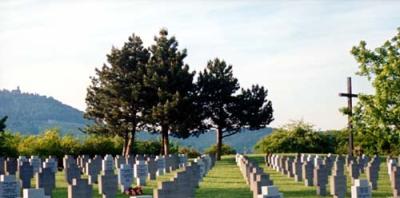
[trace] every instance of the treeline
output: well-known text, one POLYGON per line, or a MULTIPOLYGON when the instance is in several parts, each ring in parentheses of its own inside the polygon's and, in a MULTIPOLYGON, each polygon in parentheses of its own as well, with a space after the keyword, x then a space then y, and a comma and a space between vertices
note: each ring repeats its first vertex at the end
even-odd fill
MULTIPOLYGON (((74 155, 74 156, 86 154, 91 156, 98 155, 104 155, 108 154, 117 155, 121 155, 123 143, 123 138, 118 136, 108 136, 90 135, 83 137, 77 137, 71 134, 63 135, 60 134, 60 130, 56 128, 50 129, 36 135, 23 135, 19 133, 12 133, 8 131, 2 131, 2 119, 0 119, 0 156, 14 157, 23 156, 30 156, 35 155, 44 157, 51 155, 56 156, 61 159, 65 155, 74 155)), ((136 140, 132 147, 132 151, 136 151, 131 155, 139 154, 158 155, 161 153, 162 143, 158 140, 136 140)), ((176 153, 185 154, 194 159, 202 154, 200 152, 193 148, 182 146, 175 142, 170 142, 170 153, 172 154, 176 153)), ((223 143, 222 150, 222 154, 234 154, 237 152, 230 146, 223 143)), ((216 144, 206 149, 205 153, 210 154, 216 154, 216 144)))
POLYGON ((188 54, 186 49, 180 50, 176 38, 169 35, 167 29, 162 29, 154 39, 154 43, 148 47, 143 46, 141 38, 133 33, 121 48, 113 47, 107 57, 107 63, 100 68, 96 69, 95 74, 91 79, 91 84, 87 90, 85 118, 93 120, 94 124, 85 129, 86 133, 104 135, 116 135, 123 138, 122 147, 124 155, 128 155, 133 152, 131 145, 135 144, 135 135, 137 131, 145 131, 160 134, 162 142, 162 153, 169 154, 169 137, 186 138, 190 136, 198 136, 213 129, 217 132, 216 143, 217 160, 221 156, 223 139, 239 132, 244 128, 251 130, 265 128, 273 119, 272 103, 267 98, 268 93, 267 89, 259 85, 253 85, 249 88, 241 88, 237 79, 233 74, 233 67, 220 58, 209 60, 204 70, 199 72, 195 80, 195 71, 191 71, 189 65, 184 61, 188 54))
MULTIPOLYGON (((303 121, 295 121, 275 130, 269 135, 260 140, 254 147, 255 152, 260 153, 327 153, 348 154, 348 138, 349 134, 347 129, 340 130, 322 131, 315 130, 312 124, 307 123, 303 121)), ((400 155, 400 147, 395 145, 389 146, 384 146, 376 145, 375 142, 379 141, 383 142, 388 139, 384 136, 378 138, 381 140, 374 140, 373 142, 369 136, 359 133, 355 133, 354 138, 354 154, 358 155, 365 154, 372 155, 376 154, 383 155, 400 155)), ((383 145, 390 145, 390 142, 386 141, 383 145)))
MULTIPOLYGON (((29 156, 33 155, 44 156, 54 155, 61 158, 65 155, 75 155, 87 154, 92 156, 97 154, 100 155, 111 154, 120 156, 123 144, 123 139, 118 136, 107 136, 89 135, 83 138, 82 137, 78 138, 72 135, 61 135, 59 129, 53 128, 55 129, 49 129, 37 135, 22 135, 18 133, 2 132, 0 134, 1 143, 0 150, 0 156, 11 156, 16 157, 20 155, 29 156)), ((143 141, 137 140, 133 146, 134 154, 143 154, 156 155, 160 154, 162 145, 159 140, 149 141, 143 141)), ((182 153, 187 154, 191 157, 195 157, 201 154, 192 148, 181 147, 174 143, 170 143, 170 149, 171 153, 182 153)))

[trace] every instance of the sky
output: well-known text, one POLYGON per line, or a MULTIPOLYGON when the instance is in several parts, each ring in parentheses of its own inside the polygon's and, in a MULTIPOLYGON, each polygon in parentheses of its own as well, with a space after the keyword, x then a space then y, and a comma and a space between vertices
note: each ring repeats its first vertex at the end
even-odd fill
POLYGON ((0 89, 15 89, 18 85, 22 91, 50 96, 80 110, 85 110, 85 102, 86 90, 96 67, 102 66, 112 46, 120 47, 133 32, 142 38, 146 46, 150 46, 161 28, 167 28, 170 35, 176 36, 180 49, 186 48, 188 52, 187 62, 192 70, 198 71, 204 69, 208 60, 218 57, 233 65, 233 73, 239 80, 241 86, 246 88, 254 84, 265 86, 269 92, 269 98, 273 104, 275 120, 271 123, 271 127, 278 127, 293 120, 302 120, 314 124, 317 129, 338 129, 346 127, 346 118, 337 110, 347 104, 346 99, 338 96, 339 92, 346 91, 346 77, 353 76, 353 90, 357 93, 373 93, 370 83, 365 78, 354 75, 359 67, 349 51, 363 39, 368 43, 367 47, 374 49, 395 35, 400 24, 400 1, 248 1, 126 1, 24 0, 0 0, 0 89))

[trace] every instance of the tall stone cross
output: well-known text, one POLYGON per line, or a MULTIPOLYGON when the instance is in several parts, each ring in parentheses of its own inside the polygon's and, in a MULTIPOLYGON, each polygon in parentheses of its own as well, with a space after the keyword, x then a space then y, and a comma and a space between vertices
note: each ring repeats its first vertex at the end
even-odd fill
POLYGON ((348 101, 348 108, 349 112, 348 117, 348 121, 349 139, 349 147, 348 154, 352 156, 353 156, 353 136, 352 127, 353 129, 352 122, 352 98, 354 97, 358 97, 358 95, 357 94, 353 94, 352 91, 351 77, 348 77, 347 80, 347 89, 348 89, 347 93, 339 93, 339 96, 342 97, 347 97, 348 101))

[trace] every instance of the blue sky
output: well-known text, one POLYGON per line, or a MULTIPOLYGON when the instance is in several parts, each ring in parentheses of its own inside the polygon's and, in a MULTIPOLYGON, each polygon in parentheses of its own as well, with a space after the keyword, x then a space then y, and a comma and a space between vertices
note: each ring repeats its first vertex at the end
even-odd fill
POLYGON ((392 1, 238 1, 59 1, 3 0, 0 3, 0 88, 13 89, 20 86, 23 91, 51 96, 81 110, 85 110, 85 101, 86 89, 90 81, 89 76, 94 75, 94 68, 102 65, 105 61, 105 55, 110 52, 111 46, 121 46, 130 34, 135 33, 142 38, 147 46, 153 43, 153 38, 163 26, 169 29, 169 33, 176 36, 180 44, 181 49, 186 48, 188 52, 187 62, 193 70, 202 70, 208 60, 218 56, 234 66, 234 72, 243 88, 258 83, 268 88, 275 112, 275 121, 270 125, 277 127, 291 120, 303 119, 314 124, 317 128, 326 129, 342 128, 346 126, 346 118, 339 113, 338 109, 346 104, 346 99, 338 97, 338 92, 346 90, 346 76, 353 76, 354 92, 372 93, 368 81, 354 75, 358 66, 349 52, 352 46, 357 45, 360 40, 365 40, 370 48, 375 48, 394 35, 400 24, 400 2, 392 1))

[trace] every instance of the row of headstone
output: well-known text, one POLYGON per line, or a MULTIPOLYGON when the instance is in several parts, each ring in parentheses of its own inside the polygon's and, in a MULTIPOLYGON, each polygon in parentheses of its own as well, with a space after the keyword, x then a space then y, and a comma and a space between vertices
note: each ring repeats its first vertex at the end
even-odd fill
POLYGON ((195 161, 191 163, 187 163, 187 159, 180 158, 179 162, 177 165, 182 168, 182 171, 176 172, 173 178, 168 181, 159 182, 157 187, 158 188, 154 189, 153 196, 155 198, 194 198, 195 193, 195 189, 198 187, 199 183, 202 179, 213 166, 215 162, 215 158, 209 155, 204 155, 194 160, 195 161))
POLYGON ((396 159, 388 158, 387 161, 388 172, 391 185, 392 193, 393 193, 393 197, 396 198, 400 197, 400 167, 397 160, 396 159))
POLYGON ((353 158, 349 156, 331 155, 333 154, 323 155, 318 155, 298 154, 296 157, 273 154, 267 154, 265 157, 265 162, 267 166, 290 177, 293 177, 296 182, 300 182, 303 181, 305 186, 316 186, 316 194, 320 196, 327 196, 327 186, 329 182, 330 193, 332 196, 340 198, 345 197, 347 188, 346 186, 345 165, 347 168, 348 174, 353 184, 356 179, 358 179, 362 172, 366 172, 367 178, 367 183, 370 184, 372 189, 377 189, 377 183, 379 174, 380 160, 378 156, 374 156, 371 160, 368 156, 363 155, 363 156, 357 158, 353 158))
POLYGON ((256 163, 251 162, 246 156, 238 154, 236 154, 236 162, 246 182, 249 186, 251 191, 253 192, 253 198, 278 198, 283 197, 282 193, 279 193, 278 189, 274 186, 273 187, 273 183, 268 174, 264 173, 263 169, 259 167, 256 163))

